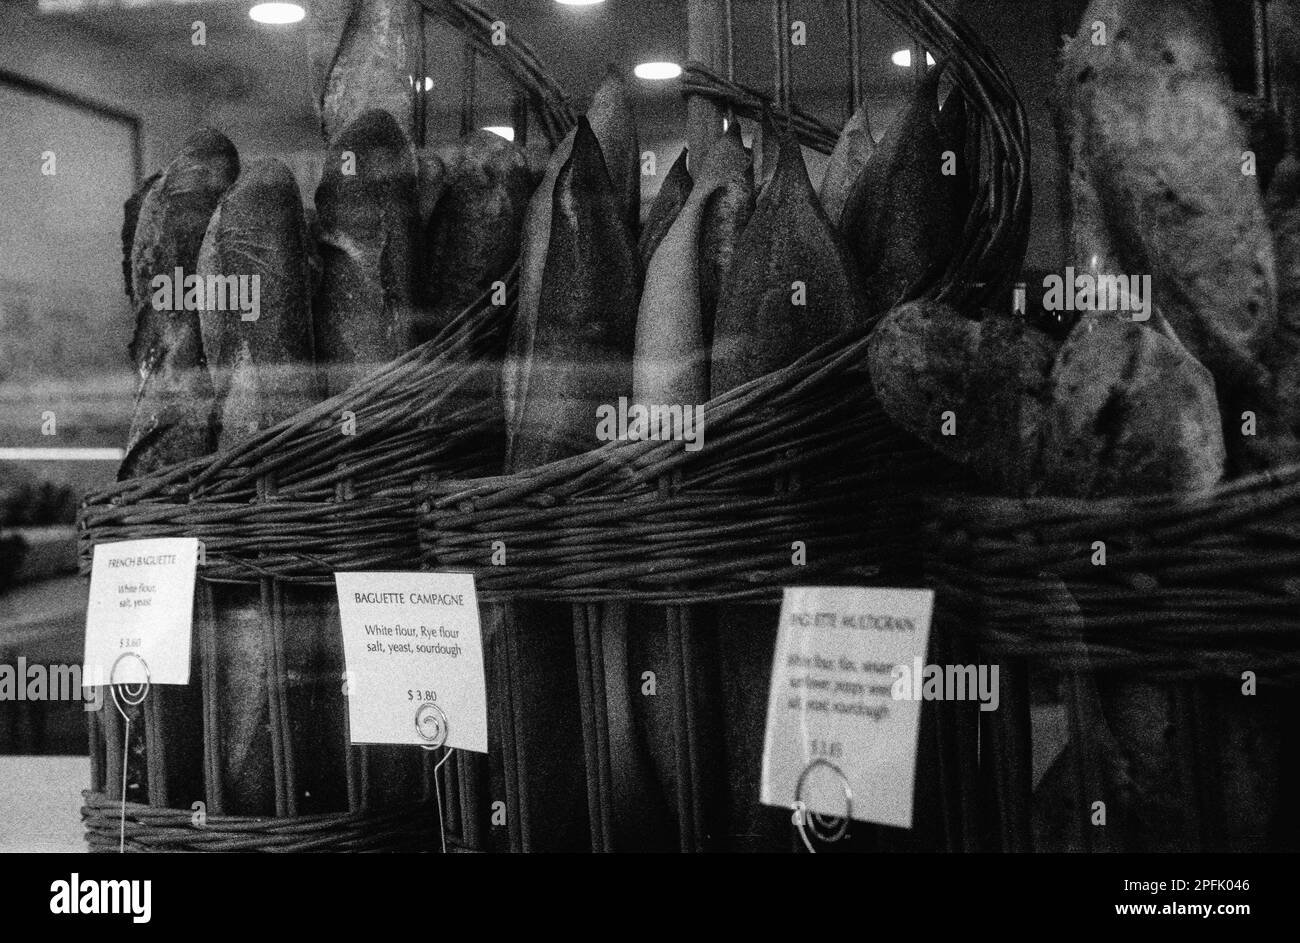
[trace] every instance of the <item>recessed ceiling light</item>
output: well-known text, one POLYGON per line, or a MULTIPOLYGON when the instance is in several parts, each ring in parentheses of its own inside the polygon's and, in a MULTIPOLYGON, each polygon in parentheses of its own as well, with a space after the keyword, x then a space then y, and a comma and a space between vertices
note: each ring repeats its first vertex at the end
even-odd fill
POLYGON ((661 61, 647 62, 636 65, 633 73, 639 78, 650 81, 664 81, 674 79, 681 75, 683 69, 677 63, 661 61))
POLYGON ((280 25, 296 23, 302 20, 305 15, 305 9, 297 3, 277 2, 255 4, 249 11, 250 18, 259 23, 280 25))
POLYGON ((562 5, 575 6, 587 6, 596 5, 604 2, 604 0, 556 0, 556 2, 562 5))
POLYGON ((514 141, 514 128, 510 126, 485 126, 482 130, 493 133, 509 141, 514 141))
MULTIPOLYGON (((891 58, 893 63, 897 66, 904 68, 910 68, 912 63, 912 53, 910 49, 903 49, 894 53, 891 58)), ((927 66, 932 67, 936 65, 936 61, 928 51, 926 54, 927 66)))

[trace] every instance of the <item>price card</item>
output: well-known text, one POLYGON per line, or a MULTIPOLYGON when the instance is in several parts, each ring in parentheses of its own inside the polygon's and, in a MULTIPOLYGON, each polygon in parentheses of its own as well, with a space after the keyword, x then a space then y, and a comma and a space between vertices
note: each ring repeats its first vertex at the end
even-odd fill
POLYGON ((88 687, 106 684, 185 684, 189 682, 194 589, 199 541, 194 538, 160 538, 95 545, 93 555, 86 628, 83 685, 88 687))
POLYGON ((473 578, 470 574, 438 573, 340 573, 335 574, 344 644, 351 737, 352 743, 438 745, 487 753, 487 708, 480 623, 473 578))
POLYGON ((846 587, 802 587, 785 589, 772 674, 762 768, 761 802, 790 809, 799 798, 811 812, 906 828, 911 827, 920 702, 903 683, 925 656, 933 605, 932 591, 846 587))

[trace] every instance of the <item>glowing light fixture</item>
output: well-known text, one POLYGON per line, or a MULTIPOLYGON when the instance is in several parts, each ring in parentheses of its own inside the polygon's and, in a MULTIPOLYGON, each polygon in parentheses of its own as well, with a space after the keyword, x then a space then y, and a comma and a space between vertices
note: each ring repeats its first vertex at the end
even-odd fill
POLYGON ((497 135, 509 141, 514 141, 514 128, 509 126, 486 126, 482 129, 497 135))
POLYGON ((258 3, 249 9, 249 17, 259 23, 278 25, 297 23, 305 17, 305 9, 297 3, 278 2, 258 3))
MULTIPOLYGON (((893 53, 891 58, 894 65, 904 68, 910 68, 912 64, 912 51, 909 49, 903 49, 893 53)), ((936 61, 928 51, 926 54, 927 66, 932 67, 936 64, 936 61)))
POLYGON ((568 6, 588 6, 597 5, 604 2, 604 0, 556 0, 557 3, 568 6))
POLYGON ((676 63, 663 61, 656 62, 646 62, 638 64, 634 69, 634 74, 639 78, 649 81, 666 81, 676 78, 682 74, 682 67, 676 63))

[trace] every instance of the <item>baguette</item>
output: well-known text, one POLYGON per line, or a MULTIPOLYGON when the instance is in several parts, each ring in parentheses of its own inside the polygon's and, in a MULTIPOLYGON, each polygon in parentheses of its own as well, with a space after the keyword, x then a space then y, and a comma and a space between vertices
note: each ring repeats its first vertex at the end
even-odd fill
MULTIPOLYGON (((132 294, 136 307, 136 329, 129 349, 139 380, 126 455, 119 471, 119 481, 139 476, 172 463, 208 454, 213 446, 212 426, 213 394, 203 354, 197 312, 193 310, 167 310, 155 305, 155 276, 173 279, 178 268, 187 276, 194 274, 200 245, 217 201, 239 173, 238 156, 232 144, 222 134, 205 128, 189 137, 180 152, 142 199, 132 247, 132 294)), ((183 286, 175 286, 179 296, 183 286)))
POLYGON ((435 336, 471 303, 491 288, 494 281, 504 278, 518 257, 523 221, 534 183, 523 149, 492 132, 480 131, 466 139, 457 164, 445 168, 442 192, 425 227, 423 271, 424 289, 415 340, 422 342, 435 336))
POLYGON ((416 97, 413 78, 421 56, 418 6, 405 0, 338 0, 312 3, 313 63, 322 133, 327 143, 333 146, 341 133, 367 110, 384 109, 408 138, 414 140, 416 97))
POLYGON ((418 217, 417 174, 414 150, 392 117, 382 110, 366 111, 343 131, 330 151, 315 200, 321 232, 320 249, 324 273, 315 324, 317 355, 326 369, 327 394, 337 394, 368 372, 409 350, 413 342, 414 264, 418 217), (345 173, 345 152, 355 155, 355 174, 345 173))
POLYGON ((943 174, 943 145, 938 124, 937 90, 938 70, 933 70, 885 135, 855 181, 841 217, 840 229, 855 253, 868 312, 879 316, 916 295, 926 284, 941 275, 953 256, 953 208, 950 202, 951 184, 943 174))
POLYGON ((830 224, 812 188, 797 140, 789 133, 782 138, 777 167, 741 237, 733 264, 719 302, 713 340, 710 392, 714 396, 784 366, 821 343, 865 321, 848 252, 830 224))
MULTIPOLYGON (((129 292, 136 310, 136 326, 129 350, 139 377, 126 454, 117 476, 123 481, 173 464, 208 454, 213 446, 213 391, 203 354, 197 311, 167 310, 154 304, 154 278, 161 275, 174 280, 177 268, 187 275, 195 274, 198 252, 210 216, 219 199, 239 174, 239 158, 231 142, 218 132, 204 128, 188 137, 177 157, 124 207, 123 244, 131 235, 129 292)), ((126 797, 129 801, 187 804, 202 795, 202 746, 191 734, 201 712, 200 693, 192 688, 154 691, 151 704, 126 708, 131 730, 126 775, 126 797), (173 748, 165 767, 150 778, 146 741, 160 735, 146 728, 155 723, 173 748)))
MULTIPOLYGON (((631 394, 634 335, 641 278, 634 233, 628 226, 591 124, 583 117, 575 130, 567 158, 556 173, 538 315, 523 378, 518 421, 507 459, 508 473, 595 448, 597 408, 631 394)), ((588 773, 583 744, 593 742, 590 729, 585 737, 577 694, 579 659, 573 633, 585 633, 568 605, 521 601, 510 605, 501 644, 507 653, 510 714, 506 723, 517 743, 545 743, 545 749, 521 758, 523 784, 520 815, 530 824, 524 850, 575 850, 589 846, 587 791, 588 773)), ((615 789, 625 805, 627 789, 642 789, 634 768, 620 761, 615 789)), ((593 681, 604 673, 592 659, 580 668, 593 676, 592 695, 603 696, 606 689, 593 681)), ((606 656, 617 666, 619 635, 613 633, 606 656)), ((628 725, 616 716, 609 721, 616 743, 628 725)), ((589 703, 589 724, 606 711, 589 703)), ((608 618, 622 618, 619 607, 608 607, 608 618)), ((626 701, 614 699, 613 710, 626 701)))
POLYGON ((708 195, 701 239, 699 283, 703 335, 707 345, 712 346, 717 309, 722 290, 735 263, 737 247, 755 208, 755 190, 751 158, 743 144, 738 121, 732 121, 726 132, 711 145, 699 167, 698 183, 708 195))

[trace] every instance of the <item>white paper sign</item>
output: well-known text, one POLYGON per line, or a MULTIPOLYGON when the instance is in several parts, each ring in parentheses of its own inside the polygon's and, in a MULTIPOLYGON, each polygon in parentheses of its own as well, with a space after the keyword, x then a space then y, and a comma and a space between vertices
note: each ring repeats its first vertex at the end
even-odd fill
POLYGON ((797 796, 811 812, 854 819, 910 829, 921 701, 894 698, 901 668, 910 673, 925 657, 933 605, 932 591, 849 587, 801 587, 785 589, 773 667, 762 769, 761 802, 793 809, 797 796))
POLYGON ((185 684, 189 683, 194 590, 199 541, 194 538, 159 538, 96 545, 94 549, 87 614, 83 675, 85 687, 103 684, 185 684))
POLYGON ((487 753, 487 708, 480 623, 473 578, 471 574, 343 572, 335 574, 348 676, 348 698, 351 739, 353 743, 439 745, 487 753))

